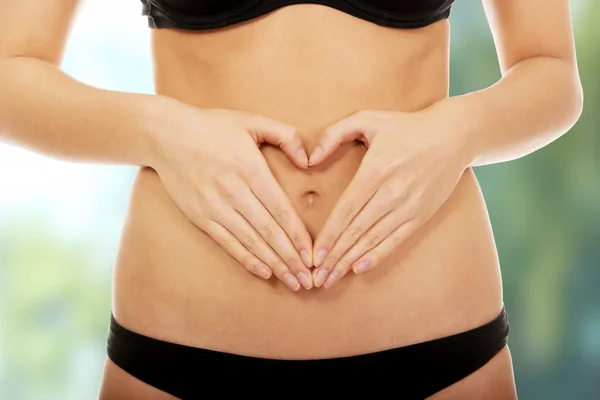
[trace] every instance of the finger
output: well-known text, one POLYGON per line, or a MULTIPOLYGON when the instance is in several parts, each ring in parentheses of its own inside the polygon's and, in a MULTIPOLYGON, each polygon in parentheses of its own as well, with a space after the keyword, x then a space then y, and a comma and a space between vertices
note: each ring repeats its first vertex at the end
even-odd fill
MULTIPOLYGON (((330 215, 327 219, 322 229, 317 236, 313 249, 313 264, 318 267, 325 259, 342 233, 376 192, 380 181, 365 170, 364 164, 361 164, 356 174, 334 207, 330 215)), ((332 259, 332 265, 338 260, 332 259)))
POLYGON ((279 147, 292 161, 297 166, 301 168, 308 168, 308 156, 304 149, 300 135, 295 127, 286 123, 269 118, 260 114, 253 114, 249 124, 252 124, 246 128, 253 131, 255 135, 258 144, 265 142, 279 147))
POLYGON ((257 168, 257 172, 246 175, 246 179, 250 188, 254 195, 267 210, 275 221, 283 230, 301 257, 304 263, 308 268, 312 268, 313 264, 312 257, 312 241, 308 232, 304 224, 294 209, 288 197, 269 170, 265 162, 264 168, 257 168))
POLYGON ((290 289, 293 291, 299 290, 301 286, 298 280, 283 261, 277 256, 273 250, 243 216, 233 209, 226 209, 217 210, 222 219, 221 224, 251 253, 257 257, 270 267, 275 275, 290 289))
POLYGON ((218 244, 231 256, 239 263, 250 272, 259 277, 265 279, 269 279, 272 275, 272 270, 243 246, 235 237, 231 232, 216 221, 210 221, 207 227, 202 229, 218 244))
POLYGON ((318 145, 315 148, 310 156, 308 165, 313 166, 323 161, 336 151, 340 147, 344 144, 359 139, 364 139, 364 135, 367 130, 368 115, 369 111, 359 111, 328 126, 324 131, 318 145))
MULTIPOLYGON (((253 227, 270 247, 274 249, 279 256, 286 264, 295 275, 306 290, 311 289, 313 285, 311 272, 306 266, 297 250, 280 225, 279 226, 271 215, 255 196, 247 186, 245 191, 241 191, 235 202, 235 208, 253 227)), ((309 254, 305 251, 305 258, 309 254)), ((305 261, 310 263, 310 260, 305 261)))
MULTIPOLYGON (((392 212, 392 208, 389 204, 378 191, 367 203, 342 233, 325 259, 319 266, 319 271, 313 273, 313 278, 315 286, 319 287, 323 284, 328 287, 342 277, 350 268, 346 254, 359 239, 371 228, 380 224, 384 218, 392 212)), ((386 235, 390 233, 398 224, 394 226, 388 222, 389 230, 386 235)))
POLYGON ((366 254, 353 264, 352 269, 356 274, 360 274, 372 269, 382 262, 391 254, 402 245, 403 242, 417 229, 419 225, 415 217, 396 228, 391 235, 390 235, 366 254))
MULTIPOLYGON (((330 287, 338 281, 351 270, 352 265, 361 257, 378 245, 386 238, 390 235, 400 226, 412 218, 408 212, 402 208, 398 208, 386 214, 357 240, 355 244, 346 251, 341 258, 331 270, 323 283, 326 288, 330 287)), ((317 286, 317 281, 314 285, 317 286)))

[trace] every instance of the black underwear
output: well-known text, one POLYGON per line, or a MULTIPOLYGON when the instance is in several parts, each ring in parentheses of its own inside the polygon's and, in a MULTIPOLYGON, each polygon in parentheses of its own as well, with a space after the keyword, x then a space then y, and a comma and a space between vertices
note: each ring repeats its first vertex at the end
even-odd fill
MULTIPOLYGON (((142 14, 148 17, 148 25, 152 28, 171 28, 193 30, 216 29, 225 27, 258 18, 279 9, 296 4, 307 3, 317 4, 339 10, 352 16, 384 26, 396 28, 420 28, 449 17, 452 5, 455 0, 142 0, 142 14)), ((328 24, 327 20, 323 18, 322 24, 328 24)))
POLYGON ((457 382, 482 367, 507 344, 509 329, 507 313, 504 308, 494 320, 473 329, 449 336, 397 348, 370 353, 336 358, 301 360, 290 360, 259 358, 210 350, 172 343, 145 336, 124 328, 111 315, 107 349, 109 358, 122 369, 143 382, 179 398, 188 399, 221 398, 225 395, 259 396, 263 398, 297 396, 322 398, 325 393, 336 397, 349 394, 358 395, 364 394, 371 398, 424 399, 457 382))

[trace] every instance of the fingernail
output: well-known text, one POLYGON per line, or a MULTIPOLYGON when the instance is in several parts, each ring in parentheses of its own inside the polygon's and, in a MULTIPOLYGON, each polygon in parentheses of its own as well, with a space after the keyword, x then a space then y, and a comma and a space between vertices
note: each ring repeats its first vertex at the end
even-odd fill
POLYGON ((314 284, 316 287, 320 287, 323 283, 327 277, 328 273, 328 271, 324 269, 321 269, 317 271, 315 276, 314 279, 314 284))
POLYGON ((297 279, 292 273, 288 272, 286 272, 283 276, 283 280, 286 285, 289 288, 294 291, 296 291, 300 288, 300 284, 297 279))
POLYGON ((329 288, 330 287, 334 284, 341 278, 341 274, 338 271, 334 270, 332 270, 324 284, 325 288, 329 288))
POLYGON ((321 146, 317 146, 314 150, 309 160, 308 166, 309 165, 310 166, 314 164, 319 161, 323 153, 323 150, 321 146))
POLYGON ((300 254, 302 259, 304 263, 308 268, 312 268, 313 267, 312 260, 309 253, 305 250, 302 250, 300 254))
POLYGON ((354 271, 357 275, 358 274, 362 273, 366 271, 370 268, 370 262, 367 260, 361 260, 358 264, 358 265, 354 267, 354 271))
POLYGON ((308 165, 308 156, 305 150, 301 148, 296 153, 296 155, 301 164, 305 169, 308 165))
POLYGON ((327 253, 325 250, 321 249, 322 250, 318 250, 314 256, 313 262, 314 260, 314 266, 316 266, 318 267, 323 261, 324 260, 327 253))
POLYGON ((312 279, 304 272, 299 272, 297 275, 297 276, 301 283, 304 288, 308 290, 312 288, 312 283, 313 285, 312 279))
POLYGON ((258 264, 254 266, 254 270, 255 274, 264 279, 269 279, 271 275, 270 269, 263 265, 258 264))

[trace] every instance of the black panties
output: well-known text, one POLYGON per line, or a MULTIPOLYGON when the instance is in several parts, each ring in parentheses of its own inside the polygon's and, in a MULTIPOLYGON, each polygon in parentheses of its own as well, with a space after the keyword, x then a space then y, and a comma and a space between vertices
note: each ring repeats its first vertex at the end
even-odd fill
POLYGON ((228 395, 256 396, 261 398, 296 396, 308 396, 322 398, 324 394, 336 397, 350 394, 372 398, 424 399, 449 386, 474 372, 484 365, 507 344, 509 329, 507 314, 504 308, 494 320, 473 329, 449 336, 401 347, 371 353, 335 358, 300 360, 290 360, 259 358, 181 345, 151 338, 126 329, 111 316, 107 350, 109 358, 122 369, 143 382, 182 399, 197 399, 221 397, 228 395))

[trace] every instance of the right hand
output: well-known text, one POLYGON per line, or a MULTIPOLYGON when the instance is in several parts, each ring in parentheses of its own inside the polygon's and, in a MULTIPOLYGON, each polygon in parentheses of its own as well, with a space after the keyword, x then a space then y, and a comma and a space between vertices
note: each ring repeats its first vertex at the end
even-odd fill
POLYGON ((296 291, 303 287, 308 290, 313 287, 310 269, 312 265, 312 242, 307 231, 288 198, 272 174, 259 148, 261 142, 279 146, 298 168, 307 168, 308 158, 296 129, 292 126, 256 113, 215 108, 203 109, 185 105, 182 113, 168 113, 169 130, 158 132, 156 165, 152 166, 157 172, 170 196, 190 221, 205 232, 250 272, 264 279, 269 279, 273 273, 291 290, 296 291))

